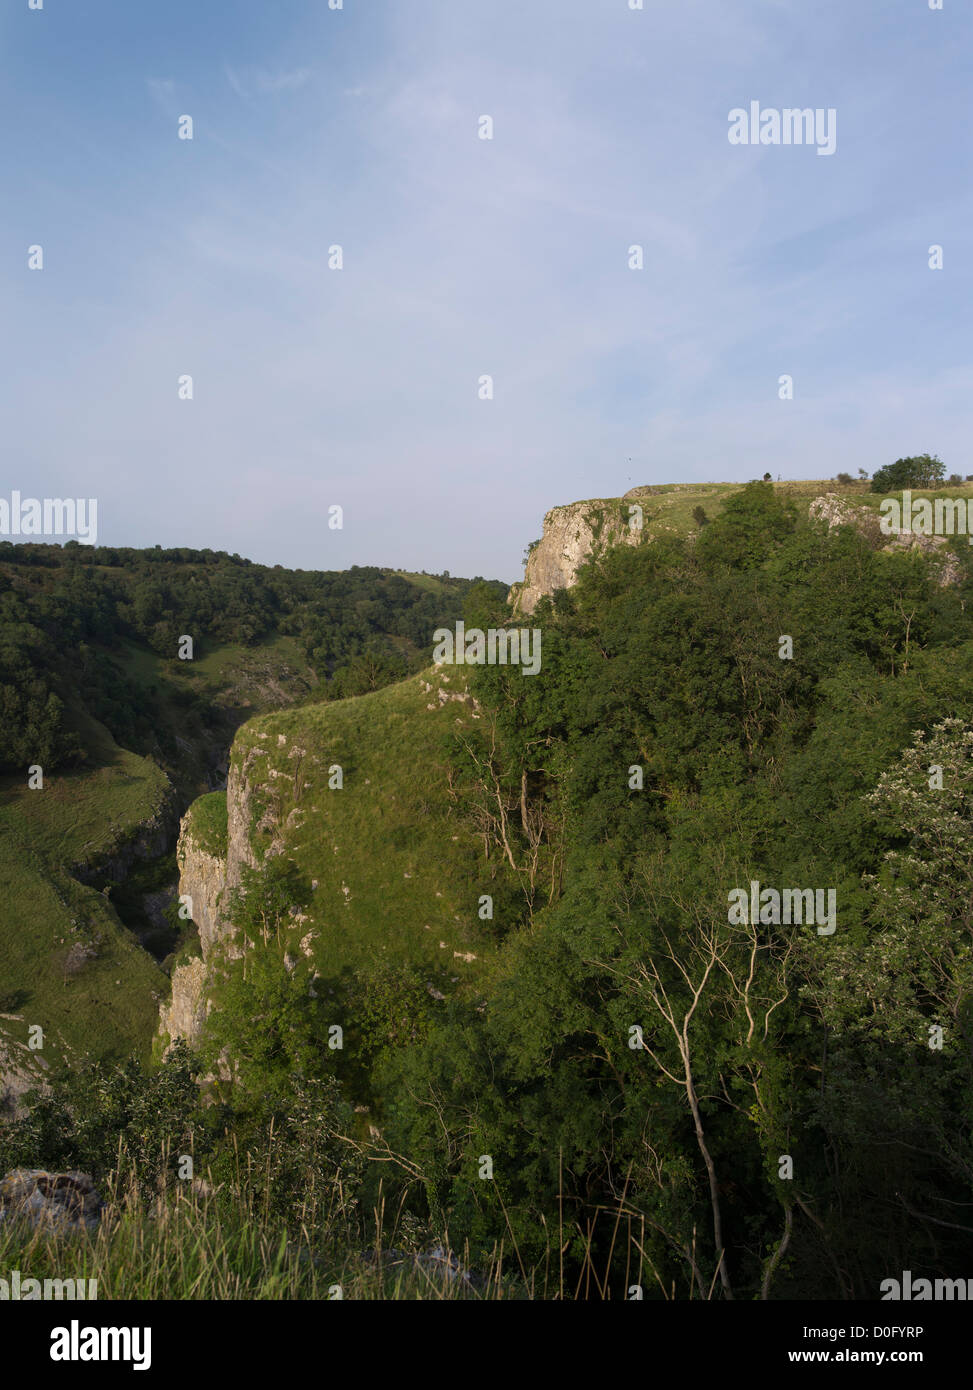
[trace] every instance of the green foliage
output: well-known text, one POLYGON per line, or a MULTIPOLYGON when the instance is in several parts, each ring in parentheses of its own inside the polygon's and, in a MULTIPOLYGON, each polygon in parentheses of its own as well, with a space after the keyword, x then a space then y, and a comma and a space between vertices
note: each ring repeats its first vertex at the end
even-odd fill
MULTIPOLYGON (((228 1204, 242 1192, 288 1230, 307 1225, 312 1207, 358 1240, 363 1208, 395 1209, 409 1229, 449 1235, 484 1261, 503 1242, 531 1272, 556 1266, 558 1283, 617 1298, 633 1283, 680 1297, 875 1298, 880 1280, 899 1269, 952 1277, 964 1260, 973 1164, 973 918, 973 610, 967 561, 958 587, 942 588, 921 550, 885 552, 874 538, 801 520, 791 492, 765 481, 720 494, 714 519, 635 547, 608 548, 531 617, 544 636, 540 675, 500 666, 427 674, 378 691, 384 646, 364 644, 345 665, 368 694, 255 719, 239 738, 252 792, 254 871, 229 906, 235 946, 216 962, 213 1010, 201 1056, 209 1105, 191 1116, 177 1086, 166 1129, 189 1137, 228 1204), (836 935, 805 925, 730 921, 727 894, 750 882, 836 891, 836 935), (475 920, 479 893, 495 898, 494 922, 475 920), (327 785, 333 762, 345 769, 342 791, 327 785)), ((62 1100, 37 1115, 30 1143, 83 1165, 107 1162, 81 1104, 62 1100)), ((97 1101, 108 1121, 146 1153, 160 1142, 129 1082, 97 1101)), ((471 584, 462 597, 469 626, 510 625, 498 586, 471 584)))
POLYGON ((409 961, 382 961, 354 973, 342 1000, 343 1016, 353 1021, 355 1057, 369 1070, 389 1054, 421 1042, 427 1036, 433 1017, 432 1000, 422 973, 409 961))
POLYGON ((331 1234, 356 1231, 358 1201, 365 1165, 361 1150, 347 1137, 354 1121, 351 1107, 342 1100, 339 1083, 331 1076, 312 1077, 298 1072, 283 1091, 272 1086, 261 1093, 235 1092, 232 1105, 223 1113, 224 1130, 208 1166, 209 1180, 224 1191, 223 1207, 230 1210, 243 1191, 257 1210, 291 1230, 308 1229, 310 1212, 326 1211, 331 1234))
MULTIPOLYGON (((499 839, 499 815, 531 909, 506 940, 484 1004, 453 1000, 420 1045, 387 1057, 377 1079, 390 1144, 420 1170, 429 1215, 484 1248, 508 1233, 526 1260, 544 1259, 556 1243, 569 1263, 599 1256, 609 1264, 617 1222, 637 1224, 646 1282, 705 1298, 715 1278, 726 1296, 873 1297, 887 1270, 925 1265, 944 1274, 959 1258, 960 1235, 922 1225, 916 1214, 964 1201, 972 1166, 969 1018, 968 754, 949 730, 901 761, 915 730, 973 714, 973 636, 966 593, 940 589, 921 554, 886 554, 849 526, 823 534, 767 483, 739 490, 692 548, 679 540, 611 551, 532 616, 543 631, 543 674, 533 681, 503 667, 477 669, 472 686, 485 711, 477 737, 458 739, 453 761, 465 804, 494 808, 483 832, 499 839), (761 884, 834 886, 839 906, 836 937, 785 925, 752 933, 727 921, 727 892, 756 878, 761 884), (954 1031, 951 1054, 930 1052, 926 1025, 941 1016, 954 1031), (954 800, 920 786, 920 767, 941 761, 954 800), (792 1154, 799 1177, 791 1184, 777 1174, 781 1154, 792 1154), (476 1163, 491 1154, 496 1178, 480 1181, 476 1163), (785 1224, 792 1233, 786 1262, 775 1258, 785 1224), (779 635, 793 635, 794 658, 780 658, 779 635), (920 1143, 923 1131, 938 1135, 939 1158, 920 1143), (535 851, 535 879, 522 871, 535 851)), ((472 615, 487 626, 487 603, 472 615)))
POLYGON ((935 488, 941 485, 945 476, 945 465, 937 456, 923 455, 899 459, 876 471, 872 478, 871 489, 872 493, 886 493, 907 488, 935 488))
MULTIPOLYGON (((206 550, 141 550, 24 544, 0 543, 0 769, 20 770, 37 761, 50 770, 81 760, 85 749, 66 719, 65 708, 82 694, 88 714, 105 723, 115 738, 140 752, 155 748, 170 723, 168 705, 181 702, 183 718, 213 725, 214 713, 182 682, 218 649, 235 643, 250 651, 279 636, 293 637, 310 668, 335 688, 327 693, 338 699, 381 687, 426 664, 434 627, 459 616, 471 580, 443 576, 434 582, 373 567, 354 567, 344 572, 289 571, 206 550), (138 642, 165 663, 153 690, 125 669, 125 643, 138 642), (179 637, 191 634, 195 648, 193 665, 176 661, 179 637)), ((506 593, 506 585, 490 580, 496 596, 506 593)))
POLYGON ((701 535, 698 550, 699 559, 706 564, 707 560, 737 569, 756 569, 766 561, 774 548, 796 528, 797 510, 795 504, 784 496, 778 496, 771 482, 754 482, 727 500, 720 515, 701 535))
POLYGON ((147 1192, 173 1179, 179 1154, 193 1154, 194 1132, 199 1125, 198 1068, 184 1044, 179 1043, 159 1069, 149 1072, 135 1056, 113 1066, 104 1063, 86 1064, 72 1072, 64 1071, 54 1076, 48 1086, 29 1095, 23 1117, 0 1127, 0 1166, 5 1172, 14 1167, 36 1167, 41 1156, 48 1167, 86 1171, 99 1180, 116 1171, 120 1152, 147 1192))

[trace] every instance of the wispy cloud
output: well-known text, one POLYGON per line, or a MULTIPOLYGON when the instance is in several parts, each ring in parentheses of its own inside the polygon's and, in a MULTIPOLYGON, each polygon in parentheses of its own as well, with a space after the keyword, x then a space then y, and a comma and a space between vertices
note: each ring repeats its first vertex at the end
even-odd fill
POLYGON ((312 79, 313 73, 312 69, 305 66, 289 70, 274 71, 261 68, 251 68, 237 69, 228 65, 224 69, 225 77, 237 95, 246 100, 250 100, 257 96, 270 96, 285 92, 293 92, 302 88, 312 79))
MULTIPOLYGON (((19 410, 0 416, 9 449, 71 495, 96 495, 86 477, 104 480, 102 533, 113 542, 206 544, 303 567, 377 562, 515 577, 523 548, 550 505, 657 480, 830 475, 928 449, 968 474, 972 359, 963 307, 971 282, 969 159, 962 130, 901 101, 899 79, 906 62, 942 109, 944 82, 959 101, 960 72, 950 73, 942 17, 895 17, 880 0, 820 0, 813 13, 789 0, 689 0, 640 12, 577 0, 470 6, 447 0, 376 7, 368 25, 320 9, 284 30, 251 0, 237 0, 231 62, 224 32, 149 85, 155 101, 191 100, 201 117, 191 147, 149 122, 106 160, 80 222, 48 173, 43 196, 14 207, 19 223, 49 227, 51 275, 39 281, 8 273, 9 371, 19 410), (727 113, 748 100, 838 107, 839 153, 825 161, 802 149, 730 147, 727 113), (927 269, 926 247, 945 242, 947 271, 927 269), (328 503, 345 506, 345 532, 326 530, 328 503), (178 402, 175 380, 192 373, 196 399, 178 402), (795 400, 778 400, 778 376, 794 376, 795 400), (478 400, 481 375, 494 377, 494 400, 478 400), (494 140, 477 138, 481 115, 494 118, 494 140), (629 270, 630 245, 643 247, 644 270, 629 270), (328 269, 331 246, 343 247, 344 270, 328 269)), ((125 61, 151 66, 149 42, 125 61)), ((51 73, 38 120, 60 80, 51 73)))

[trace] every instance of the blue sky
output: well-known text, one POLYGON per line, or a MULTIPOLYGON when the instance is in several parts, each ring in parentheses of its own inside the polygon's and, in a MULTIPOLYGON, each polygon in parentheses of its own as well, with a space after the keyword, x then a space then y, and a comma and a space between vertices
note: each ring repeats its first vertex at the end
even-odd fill
POLYGON ((340 12, 319 0, 43 0, 3 0, 0 16, 5 173, 0 235, 2 494, 98 497, 100 543, 208 546, 303 569, 375 564, 513 579, 550 506, 653 482, 832 476, 928 449, 961 474, 973 473, 971 82, 973 6, 954 0, 932 12, 924 0, 649 0, 636 12, 623 0, 345 0, 340 12), (837 153, 822 158, 813 147, 733 147, 727 139, 729 111, 756 100, 764 107, 836 108, 837 153), (44 270, 27 270, 27 247, 44 246, 44 270), (645 247, 645 269, 628 269, 628 247, 645 247), (929 245, 944 246, 944 270, 928 269, 929 245), (344 507, 344 530, 327 528, 329 505, 344 507), (794 400, 778 400, 780 375, 794 376, 794 400), (477 398, 481 374, 494 377, 494 400, 477 398), (193 375, 194 400, 177 399, 181 375, 193 375), (181 115, 193 116, 194 140, 177 139, 181 115), (343 246, 344 269, 328 270, 330 245, 343 246), (494 118, 492 142, 476 135, 482 114, 494 118))

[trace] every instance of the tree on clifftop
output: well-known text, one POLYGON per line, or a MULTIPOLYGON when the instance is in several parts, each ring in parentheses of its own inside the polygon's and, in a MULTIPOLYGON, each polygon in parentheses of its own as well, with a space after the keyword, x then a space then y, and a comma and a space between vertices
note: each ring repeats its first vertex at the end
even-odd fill
POLYGON ((890 492, 905 488, 935 488, 943 482, 945 475, 945 465, 937 456, 923 455, 900 459, 878 470, 873 476, 870 491, 878 493, 890 492))

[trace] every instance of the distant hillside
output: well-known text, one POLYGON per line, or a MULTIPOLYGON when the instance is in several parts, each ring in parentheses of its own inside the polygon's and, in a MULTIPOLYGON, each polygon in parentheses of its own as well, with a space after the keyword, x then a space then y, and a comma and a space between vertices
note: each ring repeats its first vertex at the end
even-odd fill
POLYGON ((180 814, 195 796, 225 784, 233 732, 253 713, 382 688, 426 664, 433 629, 458 617, 473 580, 362 568, 341 572, 290 572, 207 551, 138 551, 12 544, 0 542, 0 1041, 20 1056, 32 1023, 44 1026, 45 1048, 21 1057, 28 1070, 60 1055, 123 1056, 134 1048, 147 1052, 169 982, 160 965, 187 933, 172 908, 178 876, 174 850, 180 814), (193 637, 192 661, 178 658, 182 637, 193 637), (30 767, 43 769, 43 787, 28 787, 30 767))
POLYGON ((42 761, 49 769, 85 759, 84 743, 71 726, 66 707, 80 702, 88 714, 103 722, 118 742, 178 767, 178 736, 194 738, 194 723, 207 724, 222 739, 235 711, 295 701, 323 681, 316 698, 340 698, 380 687, 424 665, 431 631, 438 622, 459 614, 472 581, 444 576, 405 576, 390 570, 354 567, 346 572, 293 571, 256 565, 237 556, 196 550, 129 550, 0 543, 0 772, 42 761), (192 660, 185 660, 186 638, 192 638, 192 660))

